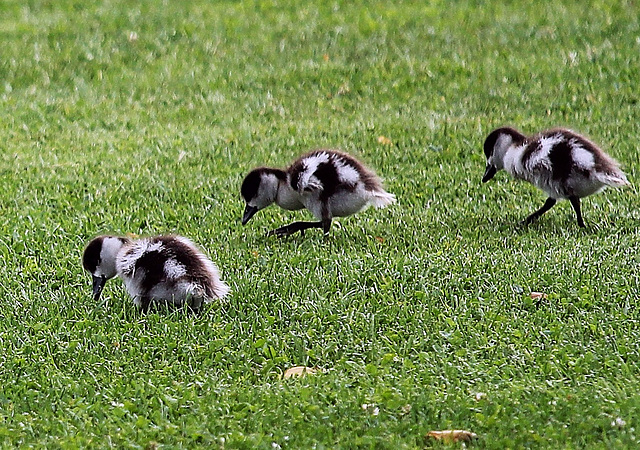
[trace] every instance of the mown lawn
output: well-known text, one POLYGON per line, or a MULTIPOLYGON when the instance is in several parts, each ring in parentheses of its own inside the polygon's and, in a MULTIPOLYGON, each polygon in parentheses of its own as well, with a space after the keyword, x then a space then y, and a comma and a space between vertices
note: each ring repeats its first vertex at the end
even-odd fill
POLYGON ((578 229, 569 203, 560 204, 527 229, 516 223, 543 204, 545 195, 502 174, 482 186, 484 137, 496 126, 513 125, 528 133, 563 125, 586 134, 621 162, 633 185, 640 167, 637 138, 640 134, 640 9, 634 2, 422 1, 383 2, 227 1, 3 1, 0 6, 0 442, 3 446, 187 448, 419 448, 439 445, 424 438, 430 430, 461 428, 478 433, 477 448, 637 448, 640 407, 639 217, 637 187, 607 191, 582 202, 587 229, 578 229), (265 237, 266 231, 308 215, 268 208, 242 228, 239 187, 244 175, 256 165, 285 166, 301 153, 316 147, 339 147, 359 157, 380 174, 399 202, 387 210, 369 210, 338 222, 327 239, 316 232, 281 240, 265 237), (219 266, 233 294, 198 315, 157 310, 145 315, 137 312, 119 280, 110 281, 99 304, 92 301, 90 279, 79 263, 85 242, 100 233, 183 234, 198 243, 219 266), (282 380, 283 370, 299 364, 323 369, 321 376, 282 380), (547 293, 546 300, 530 299, 533 291, 547 293))

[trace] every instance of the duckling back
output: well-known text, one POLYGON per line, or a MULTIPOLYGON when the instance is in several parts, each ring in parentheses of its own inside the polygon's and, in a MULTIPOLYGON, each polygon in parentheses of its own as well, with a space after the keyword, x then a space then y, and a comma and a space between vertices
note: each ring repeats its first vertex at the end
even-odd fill
POLYGON ((158 236, 138 240, 131 243, 119 253, 116 263, 117 270, 124 282, 127 290, 138 306, 145 307, 145 302, 152 300, 160 300, 180 305, 187 301, 196 309, 202 302, 209 303, 215 298, 223 298, 229 291, 228 285, 222 282, 217 268, 189 239, 179 236, 158 236))

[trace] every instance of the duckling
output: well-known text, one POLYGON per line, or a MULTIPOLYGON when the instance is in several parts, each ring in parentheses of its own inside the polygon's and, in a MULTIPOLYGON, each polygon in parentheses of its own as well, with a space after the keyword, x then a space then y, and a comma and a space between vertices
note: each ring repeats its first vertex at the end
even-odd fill
POLYGON ((241 187, 241 193, 246 203, 242 224, 246 224, 256 212, 274 203, 286 210, 298 210, 306 207, 319 221, 315 222, 295 222, 271 231, 267 234, 283 237, 312 228, 322 228, 325 235, 329 233, 332 219, 351 215, 364 209, 370 205, 380 208, 385 207, 395 202, 395 196, 385 191, 378 176, 353 157, 338 151, 321 149, 305 154, 298 159, 286 170, 261 167, 253 170, 245 177, 241 187))
POLYGON ((527 137, 509 126, 493 130, 484 141, 484 152, 487 159, 486 170, 482 179, 483 183, 492 179, 498 170, 504 169, 514 178, 528 181, 545 192, 549 196, 543 206, 525 219, 522 224, 528 224, 535 220, 554 206, 558 199, 568 199, 576 213, 578 226, 585 227, 580 208, 580 199, 603 190, 606 186, 621 187, 630 184, 616 161, 605 153, 595 144, 586 138, 570 130, 558 128, 545 131, 531 137, 527 137))
POLYGON ((210 259, 206 256, 188 239, 184 237, 171 235, 144 238, 136 240, 115 236, 99 236, 89 242, 83 254, 83 267, 93 276, 93 295, 95 301, 99 300, 102 291, 107 280, 118 275, 123 279, 126 289, 136 305, 146 312, 152 300, 168 302, 178 306, 186 303, 194 310, 199 309, 203 302, 208 304, 214 298, 223 298, 229 291, 228 286, 220 280, 218 269, 210 259))

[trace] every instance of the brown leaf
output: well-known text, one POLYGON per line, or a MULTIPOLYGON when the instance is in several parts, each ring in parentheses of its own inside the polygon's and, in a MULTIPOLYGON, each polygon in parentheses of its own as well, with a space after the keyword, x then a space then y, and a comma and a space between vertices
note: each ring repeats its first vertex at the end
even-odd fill
POLYGON ((474 439, 476 439, 479 437, 474 433, 469 431, 461 430, 444 430, 442 431, 430 431, 426 436, 442 441, 446 443, 461 442, 469 442, 474 439))
POLYGON ((302 377, 308 375, 312 375, 318 373, 317 369, 312 368, 304 366, 296 366, 288 369, 284 372, 283 377, 285 379, 296 377, 302 377))
POLYGON ((382 243, 384 242, 384 238, 383 238, 379 236, 375 236, 375 238, 378 242, 382 243))
POLYGON ((323 53, 323 60, 326 62, 328 62, 330 58, 330 56, 329 55, 325 53, 324 55, 323 53))
POLYGON ((535 300, 536 299, 545 299, 547 298, 547 294, 540 292, 531 292, 530 294, 530 298, 535 300))
POLYGON ((383 145, 392 145, 393 143, 390 139, 384 136, 379 136, 377 139, 378 143, 382 144, 383 145))

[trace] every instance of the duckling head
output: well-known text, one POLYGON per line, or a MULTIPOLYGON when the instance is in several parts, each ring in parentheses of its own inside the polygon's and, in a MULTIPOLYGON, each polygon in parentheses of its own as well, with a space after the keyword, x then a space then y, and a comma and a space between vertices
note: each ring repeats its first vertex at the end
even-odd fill
POLYGON ((486 139, 484 143, 484 152, 487 160, 486 169, 481 182, 484 183, 492 179, 498 171, 504 168, 504 158, 508 150, 515 144, 519 144, 525 141, 526 137, 513 128, 507 127, 502 127, 491 132, 486 139))
POLYGON ((275 202, 277 197, 280 182, 286 178, 286 174, 282 171, 277 169, 262 168, 253 169, 245 178, 241 187, 241 194, 245 201, 246 205, 242 219, 242 224, 245 225, 253 216, 257 212, 275 202))
POLYGON ((119 252, 122 248, 129 240, 123 237, 107 236, 99 236, 90 241, 85 249, 82 260, 84 269, 91 273, 93 280, 93 292, 94 300, 99 300, 102 291, 107 280, 116 276, 116 258, 119 252))

